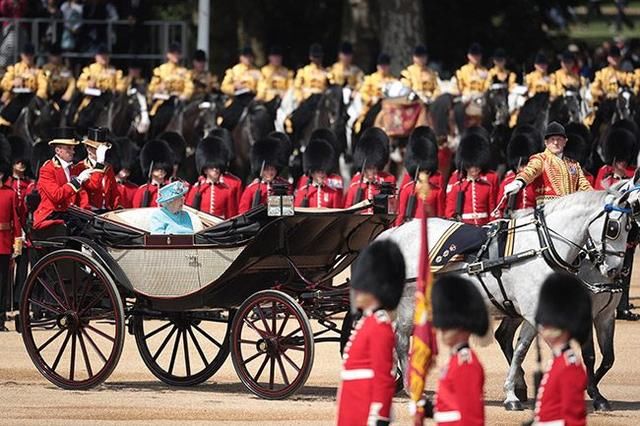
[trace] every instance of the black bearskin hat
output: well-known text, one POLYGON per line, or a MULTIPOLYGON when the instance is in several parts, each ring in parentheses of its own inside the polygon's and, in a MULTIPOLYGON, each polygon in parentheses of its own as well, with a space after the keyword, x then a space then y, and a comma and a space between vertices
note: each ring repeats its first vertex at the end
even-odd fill
POLYGON ((436 172, 438 168, 438 148, 435 134, 431 128, 426 126, 421 126, 414 129, 410 136, 409 140, 407 144, 404 162, 405 166, 410 178, 414 179, 418 171, 426 171, 432 174, 436 172))
POLYGON ((491 162, 491 154, 490 143, 488 139, 479 133, 467 133, 461 140, 456 153, 456 165, 459 171, 463 171, 470 167, 479 167, 482 171, 486 171, 489 169, 491 162))
POLYGON ((530 157, 534 154, 540 152, 540 146, 533 135, 525 133, 516 133, 510 140, 507 146, 506 152, 507 158, 507 163, 510 169, 516 172, 520 166, 526 165, 530 157))
POLYGON ((289 159, 291 155, 293 150, 293 146, 290 139, 288 135, 282 132, 276 131, 271 131, 268 136, 270 138, 274 138, 280 141, 281 147, 280 145, 281 151, 281 162, 284 168, 289 164, 289 159))
MULTIPOLYGON (((134 169, 136 161, 137 161, 140 153, 139 147, 127 137, 118 137, 113 140, 113 145, 117 147, 117 153, 120 158, 117 163, 112 162, 111 163, 117 173, 120 169, 125 169, 131 171, 134 169), (119 166, 117 169, 116 165, 119 166)), ((108 154, 113 148, 106 152, 108 154)))
POLYGON ((225 142, 219 138, 208 137, 200 141, 197 146, 195 156, 197 172, 203 174, 205 169, 210 168, 216 168, 224 172, 226 169, 232 157, 225 142))
POLYGON ((576 133, 570 133, 567 138, 567 142, 563 151, 563 155, 570 159, 580 163, 581 166, 585 166, 588 160, 589 156, 589 147, 583 138, 583 137, 576 133))
POLYGON ((19 136, 12 135, 7 138, 10 146, 11 152, 11 161, 13 165, 18 162, 22 162, 26 165, 28 165, 30 161, 32 150, 32 145, 24 139, 19 136))
POLYGON ((173 172, 173 166, 175 163, 175 156, 174 152, 166 141, 159 139, 155 139, 147 142, 142 148, 140 155, 140 164, 145 180, 149 175, 151 165, 153 162, 153 169, 163 169, 167 173, 167 177, 171 176, 173 172))
POLYGON ((36 178, 38 177, 40 168, 43 166, 46 161, 51 159, 54 155, 54 150, 52 146, 45 142, 39 142, 33 146, 31 158, 31 164, 30 164, 32 173, 36 178))
POLYGON ((341 150, 338 139, 335 133, 331 129, 325 128, 317 128, 311 133, 310 140, 318 139, 322 139, 330 143, 334 150, 334 164, 332 164, 330 171, 333 172, 338 170, 338 165, 339 153, 341 150))
POLYGON ((536 151, 544 151, 544 139, 542 133, 535 126, 528 124, 519 124, 514 130, 512 136, 513 138, 517 135, 524 134, 529 137, 531 142, 535 143, 536 151))
POLYGON ((333 167, 335 162, 335 151, 331 143, 323 139, 311 139, 304 152, 303 159, 304 173, 310 173, 314 171, 322 171, 329 173, 333 167))
MULTIPOLYGON (((111 144, 111 148, 106 152, 105 162, 111 166, 114 172, 114 173, 118 173, 122 168, 122 155, 120 151, 121 147, 114 139, 111 144)), ((128 139, 125 137, 121 138, 116 139, 128 139)))
POLYGON ((583 344, 590 338, 592 327, 591 299, 586 289, 577 277, 566 273, 553 273, 547 277, 540 290, 539 300, 535 318, 537 324, 556 328, 568 331, 572 338, 583 344))
POLYGON ((351 288, 373 294, 378 300, 384 309, 392 310, 396 308, 402 296, 405 283, 405 263, 402 253, 395 242, 388 240, 379 240, 372 243, 361 252, 355 263, 352 273, 351 288))
POLYGON ((182 135, 176 132, 171 131, 167 131, 159 135, 158 138, 159 139, 166 141, 174 153, 174 164, 181 164, 186 157, 186 144, 185 140, 182 135))
POLYGON ((3 136, 0 140, 0 172, 2 175, 2 182, 6 181, 12 174, 12 161, 11 157, 12 153, 11 150, 11 146, 8 140, 3 136))
POLYGON ((581 123, 571 122, 573 123, 568 123, 565 127, 568 139, 570 136, 570 134, 577 134, 582 137, 583 141, 584 140, 588 145, 592 139, 591 133, 588 127, 581 123))
POLYGON ((431 294, 433 311, 433 325, 440 329, 454 329, 459 328, 480 336, 484 335, 488 331, 489 321, 486 305, 479 291, 470 280, 456 275, 446 275, 437 279, 434 283, 431 294))
POLYGON ((385 132, 381 129, 376 127, 371 127, 364 131, 356 145, 354 156, 354 165, 358 170, 362 169, 363 165, 367 166, 374 166, 379 170, 383 170, 389 160, 389 139, 385 132))
POLYGON ((218 128, 210 130, 208 137, 213 138, 218 138, 222 140, 225 145, 227 149, 231 154, 232 159, 235 155, 235 148, 233 139, 231 133, 228 129, 224 128, 218 128))
POLYGON ((608 134, 604 146, 604 157, 607 164, 611 164, 615 161, 627 161, 629 165, 636 163, 638 154, 638 143, 636 137, 629 131, 623 128, 617 128, 611 130, 608 134))
POLYGON ((286 164, 283 160, 285 147, 281 140, 275 137, 268 137, 258 141, 252 146, 250 155, 252 174, 258 178, 261 172, 263 164, 266 166, 272 166, 276 168, 279 173, 286 164))

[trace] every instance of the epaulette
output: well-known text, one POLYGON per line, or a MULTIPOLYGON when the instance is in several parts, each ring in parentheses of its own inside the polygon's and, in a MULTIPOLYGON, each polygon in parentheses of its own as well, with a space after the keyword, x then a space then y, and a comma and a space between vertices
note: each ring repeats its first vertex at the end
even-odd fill
POLYGON ((564 351, 563 355, 566 363, 568 365, 576 365, 578 364, 578 360, 577 356, 573 350, 571 349, 567 349, 569 350, 564 351))
POLYGON ((467 364, 471 363, 472 359, 472 356, 470 348, 466 347, 460 349, 457 353, 457 360, 459 365, 463 364, 467 364))
POLYGON ((391 320, 386 310, 382 309, 375 311, 373 315, 376 320, 377 323, 391 323, 391 320))

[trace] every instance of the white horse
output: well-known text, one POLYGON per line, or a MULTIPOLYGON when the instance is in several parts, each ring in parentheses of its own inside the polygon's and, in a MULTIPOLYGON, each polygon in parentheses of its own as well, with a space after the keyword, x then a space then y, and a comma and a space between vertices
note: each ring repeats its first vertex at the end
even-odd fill
MULTIPOLYGON (((530 327, 523 327, 523 334, 532 331, 531 341, 535 336, 534 319, 540 288, 545 278, 555 270, 542 255, 549 253, 556 260, 568 266, 574 263, 580 254, 586 251, 581 247, 590 246, 589 255, 594 258, 600 274, 612 277, 618 274, 623 262, 623 257, 630 225, 628 194, 610 194, 602 190, 576 193, 548 203, 540 211, 543 215, 535 215, 530 212, 515 219, 515 238, 513 244, 513 254, 528 253, 532 256, 525 256, 501 271, 502 286, 490 272, 470 275, 489 305, 489 294, 499 304, 504 304, 505 297, 513 303, 514 310, 530 327), (541 238, 539 231, 543 234, 545 227, 548 232, 541 238), (485 283, 486 291, 482 286, 478 277, 485 283)), ((398 308, 396 324, 397 350, 401 369, 405 373, 413 323, 415 280, 418 268, 420 248, 420 223, 418 219, 383 232, 378 238, 391 239, 398 244, 405 257, 407 282, 403 297, 398 308)), ((507 408, 520 404, 516 391, 516 373, 521 367, 512 363, 505 385, 505 404, 507 408)), ((446 219, 429 219, 429 246, 431 251, 440 237, 455 223, 446 219)), ((439 273, 447 273, 458 269, 468 264, 460 262, 443 268, 439 273)), ((494 314, 500 313, 494 308, 494 314)))

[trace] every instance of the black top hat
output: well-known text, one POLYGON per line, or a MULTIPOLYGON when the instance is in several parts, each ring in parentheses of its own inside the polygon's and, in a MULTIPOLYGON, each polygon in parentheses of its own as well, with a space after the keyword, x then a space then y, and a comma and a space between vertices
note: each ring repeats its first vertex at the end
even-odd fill
POLYGON ((99 127, 97 128, 88 128, 87 138, 88 140, 101 143, 105 143, 108 142, 108 138, 109 130, 108 128, 99 127))
POLYGON ((324 54, 322 45, 318 43, 314 43, 310 45, 309 52, 309 56, 315 58, 319 58, 323 57, 324 54))
POLYGON ((391 59, 389 55, 385 53, 380 53, 377 58, 377 65, 389 65, 391 61, 391 59))

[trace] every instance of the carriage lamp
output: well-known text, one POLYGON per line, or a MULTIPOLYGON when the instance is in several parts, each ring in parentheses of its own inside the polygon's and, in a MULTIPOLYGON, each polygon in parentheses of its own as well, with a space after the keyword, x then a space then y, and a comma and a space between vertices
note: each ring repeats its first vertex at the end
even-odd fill
POLYGON ((267 205, 267 212, 268 216, 294 216, 294 200, 292 195, 288 195, 289 185, 287 184, 273 184, 271 188, 271 195, 268 196, 267 205))

